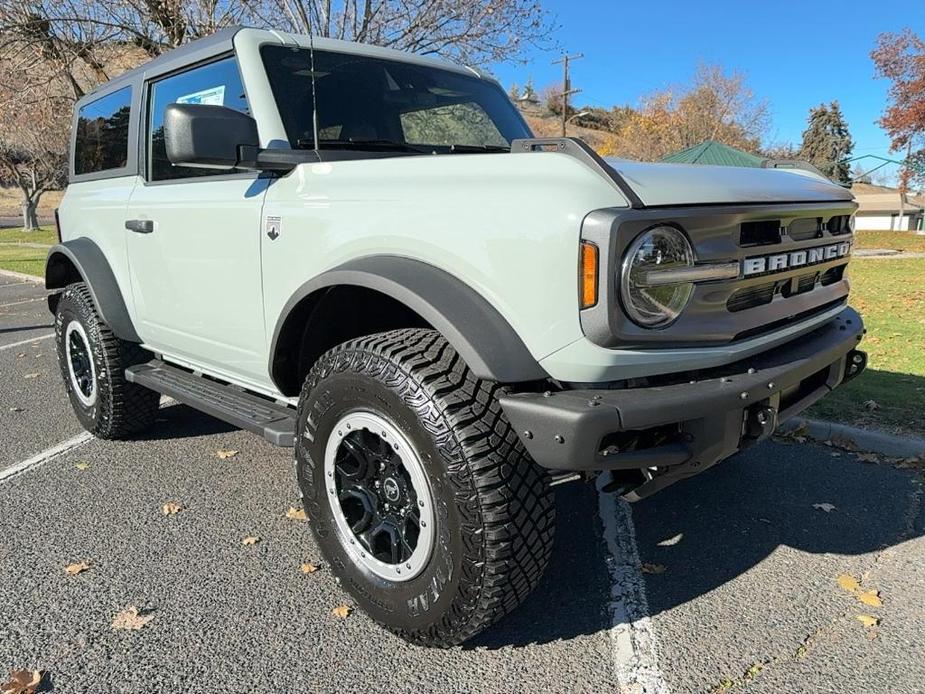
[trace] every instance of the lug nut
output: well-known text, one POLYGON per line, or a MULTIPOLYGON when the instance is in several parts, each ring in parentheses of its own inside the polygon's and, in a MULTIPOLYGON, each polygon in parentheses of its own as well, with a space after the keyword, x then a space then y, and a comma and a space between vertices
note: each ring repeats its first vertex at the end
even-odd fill
POLYGON ((746 392, 742 392, 740 395, 740 399, 744 400, 748 399, 748 393, 746 392))
POLYGON ((775 383, 773 382, 769 382, 767 386, 769 390, 770 389, 774 389, 775 385, 775 383))
POLYGON ((555 435, 554 439, 557 443, 562 444, 564 444, 565 440, 563 436, 561 435, 555 435))
POLYGON ((526 430, 528 431, 524 431, 524 438, 525 438, 529 440, 533 438, 533 434, 532 431, 526 430))

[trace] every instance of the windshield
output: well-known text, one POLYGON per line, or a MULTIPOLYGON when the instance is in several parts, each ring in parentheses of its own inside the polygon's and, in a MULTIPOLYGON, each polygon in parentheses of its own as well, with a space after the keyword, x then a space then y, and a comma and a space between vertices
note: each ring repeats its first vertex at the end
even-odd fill
MULTIPOLYGON (((531 136, 529 129, 504 92, 492 82, 448 70, 357 55, 316 50, 314 57, 315 87, 318 103, 319 148, 324 149, 360 149, 430 153, 458 153, 508 151, 512 140, 531 136)), ((269 45, 262 48, 263 62, 292 148, 311 149, 315 147, 313 132, 312 60, 308 49, 269 45)))

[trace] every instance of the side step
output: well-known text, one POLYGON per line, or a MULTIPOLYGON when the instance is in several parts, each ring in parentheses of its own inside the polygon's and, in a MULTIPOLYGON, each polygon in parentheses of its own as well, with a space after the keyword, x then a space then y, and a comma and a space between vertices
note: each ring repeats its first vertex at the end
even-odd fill
POLYGON ((125 372, 127 380, 173 398, 180 402, 238 427, 261 435, 271 443, 283 447, 294 447, 296 423, 296 410, 249 393, 239 387, 219 382, 197 375, 155 359, 146 363, 130 367, 125 372))

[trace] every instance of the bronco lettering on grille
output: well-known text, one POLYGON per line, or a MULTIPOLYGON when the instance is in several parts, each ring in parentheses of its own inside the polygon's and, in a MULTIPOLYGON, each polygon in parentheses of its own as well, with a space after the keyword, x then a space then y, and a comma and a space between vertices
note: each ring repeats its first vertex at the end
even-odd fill
POLYGON ((817 247, 805 250, 799 250, 786 253, 747 258, 742 261, 742 273, 745 277, 773 272, 778 272, 793 268, 818 264, 849 255, 851 245, 848 241, 836 244, 817 247))

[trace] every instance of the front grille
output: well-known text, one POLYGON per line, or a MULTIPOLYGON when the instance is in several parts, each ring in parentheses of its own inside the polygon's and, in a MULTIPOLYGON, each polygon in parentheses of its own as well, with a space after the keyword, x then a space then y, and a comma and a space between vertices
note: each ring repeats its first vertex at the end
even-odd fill
POLYGON ((678 226, 688 235, 698 265, 737 263, 739 271, 733 278, 696 283, 686 308, 672 325, 655 330, 637 325, 626 315, 619 290, 620 282, 602 284, 606 300, 581 312, 582 329, 594 343, 607 348, 710 345, 727 344, 745 337, 772 333, 794 320, 804 320, 818 310, 846 301, 848 286, 841 267, 849 262, 843 244, 852 240, 849 223, 856 204, 843 199, 826 202, 728 206, 694 206, 676 209, 608 210, 590 215, 582 227, 582 239, 599 244, 609 277, 620 279, 623 260, 633 240, 650 228, 663 224, 678 226), (835 254, 825 249, 834 246, 835 254))

